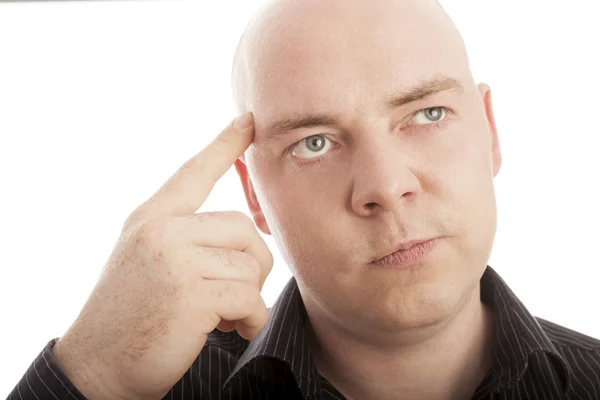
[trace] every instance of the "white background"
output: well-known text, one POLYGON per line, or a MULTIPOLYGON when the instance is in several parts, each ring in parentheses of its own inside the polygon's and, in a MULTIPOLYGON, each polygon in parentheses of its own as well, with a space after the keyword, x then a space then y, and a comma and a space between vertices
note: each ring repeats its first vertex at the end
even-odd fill
MULTIPOLYGON (((198 151, 234 117, 229 84, 231 63, 237 42, 247 22, 261 1, 165 1, 56 2, 0 3, 0 397, 11 390, 48 340, 60 336, 77 316, 112 249, 127 214, 157 189, 186 159, 198 151)), ((464 0, 442 2, 463 33, 469 51, 476 80, 491 84, 504 162, 496 182, 499 214, 498 231, 490 263, 534 314, 595 337, 600 337, 600 321, 598 317, 600 265, 598 250, 600 235, 600 129, 598 123, 600 83, 598 4, 596 0, 563 2, 464 0)), ((248 212, 235 170, 231 169, 218 185, 201 211, 234 209, 248 212)), ((290 275, 270 237, 265 237, 277 261, 262 293, 270 307, 290 275)))

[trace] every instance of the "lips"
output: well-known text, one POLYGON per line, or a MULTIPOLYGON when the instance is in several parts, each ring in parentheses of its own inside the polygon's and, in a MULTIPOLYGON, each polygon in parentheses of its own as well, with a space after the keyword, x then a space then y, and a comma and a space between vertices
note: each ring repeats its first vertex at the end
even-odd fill
POLYGON ((392 249, 385 252, 376 258, 374 262, 380 261, 388 257, 401 250, 407 250, 414 246, 419 244, 428 242, 436 238, 428 238, 424 239, 419 239, 406 242, 397 245, 392 249))

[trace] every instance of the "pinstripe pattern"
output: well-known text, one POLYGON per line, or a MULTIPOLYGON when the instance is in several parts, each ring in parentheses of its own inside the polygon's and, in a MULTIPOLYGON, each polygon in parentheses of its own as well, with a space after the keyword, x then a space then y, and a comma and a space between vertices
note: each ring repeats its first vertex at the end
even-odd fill
MULTIPOLYGON (((292 277, 269 314, 269 321, 257 338, 249 342, 233 332, 225 333, 216 330, 211 333, 204 348, 189 370, 167 395, 165 399, 245 400, 294 399, 314 399, 331 400, 344 398, 330 383, 318 374, 306 341, 304 323, 306 315, 296 283, 292 277)), ((564 399, 600 400, 600 340, 582 334, 543 319, 532 316, 499 275, 489 265, 481 280, 481 299, 494 310, 496 329, 494 356, 492 366, 473 395, 473 400, 564 399)), ((23 399, 84 399, 80 392, 72 385, 57 366, 52 356, 51 349, 57 339, 53 339, 40 353, 8 398, 12 400, 23 399)))

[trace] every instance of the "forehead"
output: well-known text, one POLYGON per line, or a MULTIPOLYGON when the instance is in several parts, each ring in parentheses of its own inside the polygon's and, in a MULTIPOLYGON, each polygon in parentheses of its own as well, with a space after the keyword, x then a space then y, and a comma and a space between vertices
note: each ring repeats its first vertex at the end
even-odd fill
POLYGON ((410 16, 378 15, 378 19, 364 16, 362 20, 354 16, 317 20, 307 24, 297 20, 264 29, 253 47, 253 55, 249 61, 249 106, 259 120, 268 120, 287 113, 302 111, 309 112, 326 111, 343 113, 382 106, 382 99, 434 76, 446 75, 460 77, 468 68, 465 55, 461 52, 461 41, 459 35, 440 24, 440 18, 427 15, 410 16))

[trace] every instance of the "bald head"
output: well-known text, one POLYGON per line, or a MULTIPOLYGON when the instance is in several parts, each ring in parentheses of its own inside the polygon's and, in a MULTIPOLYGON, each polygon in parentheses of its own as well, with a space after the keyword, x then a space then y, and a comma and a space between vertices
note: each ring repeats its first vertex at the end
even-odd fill
POLYGON ((256 95, 257 85, 264 83, 263 75, 275 70, 284 71, 277 61, 283 59, 293 64, 295 60, 301 61, 295 67, 301 68, 308 57, 313 57, 317 63, 321 54, 344 51, 351 53, 360 51, 365 45, 369 51, 381 52, 390 51, 402 51, 398 42, 422 41, 424 47, 428 45, 424 37, 451 47, 455 58, 461 58, 464 63, 468 63, 465 46, 457 29, 437 0, 270 0, 253 16, 240 40, 235 54, 232 71, 232 85, 234 101, 238 112, 253 111, 251 96, 256 95))
MULTIPOLYGON (((281 0, 268 3, 251 21, 240 44, 234 71, 234 91, 239 111, 250 111, 254 114, 255 132, 253 142, 236 166, 256 225, 265 233, 271 233, 285 261, 296 278, 309 314, 336 319, 332 326, 346 325, 345 332, 364 332, 363 339, 379 328, 395 340, 402 328, 414 332, 416 327, 431 327, 441 321, 449 321, 465 299, 480 298, 471 296, 489 257, 495 229, 495 200, 492 180, 502 164, 491 108, 491 92, 485 84, 475 85, 463 42, 451 19, 434 0, 281 0), (447 237, 421 273, 382 273, 366 267, 377 255, 403 241, 428 237, 447 237)), ((374 338, 377 347, 386 339, 374 338)))

